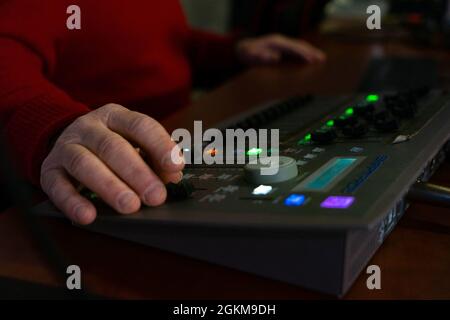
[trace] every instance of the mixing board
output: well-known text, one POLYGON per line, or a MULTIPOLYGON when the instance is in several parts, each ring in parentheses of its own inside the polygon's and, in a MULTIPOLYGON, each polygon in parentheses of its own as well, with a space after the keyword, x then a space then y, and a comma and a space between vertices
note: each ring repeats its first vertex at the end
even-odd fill
MULTIPOLYGON (((426 181, 444 160, 450 134, 450 94, 440 91, 419 89, 400 93, 375 93, 336 97, 296 97, 262 106, 222 123, 218 128, 265 128, 280 129, 280 168, 276 176, 259 175, 258 164, 226 165, 190 165, 185 169, 183 184, 169 187, 169 201, 159 208, 144 208, 135 215, 119 216, 95 198, 100 213, 96 222, 88 229, 279 280, 337 295, 344 294, 395 225, 408 206, 405 196, 412 185, 418 181, 426 181)), ((258 147, 242 150, 236 149, 234 154, 257 155, 265 151, 258 147)), ((40 213, 60 215, 49 203, 39 206, 40 213)))

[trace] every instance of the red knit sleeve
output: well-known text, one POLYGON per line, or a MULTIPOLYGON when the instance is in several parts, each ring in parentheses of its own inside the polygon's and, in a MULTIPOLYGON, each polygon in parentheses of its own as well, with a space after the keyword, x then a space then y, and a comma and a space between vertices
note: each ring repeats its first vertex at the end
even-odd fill
POLYGON ((30 0, 0 2, 0 119, 2 130, 15 161, 16 166, 24 177, 35 184, 39 184, 40 167, 49 149, 49 142, 57 132, 77 117, 89 111, 88 107, 73 100, 64 92, 51 83, 47 78, 55 68, 56 60, 56 50, 58 39, 65 33, 65 7, 67 1, 55 0, 49 0, 45 2, 30 0))
POLYGON ((233 35, 221 35, 195 29, 191 29, 190 33, 189 50, 191 61, 195 76, 210 77, 219 76, 222 74, 229 74, 235 72, 241 68, 241 66, 236 55, 236 48, 237 36, 233 35))
POLYGON ((8 145, 13 153, 13 158, 22 174, 33 183, 38 184, 39 178, 40 166, 48 151, 48 144, 53 135, 77 117, 89 111, 87 107, 72 100, 69 96, 46 80, 42 72, 42 61, 36 54, 22 44, 15 40, 0 37, 0 117, 8 145))

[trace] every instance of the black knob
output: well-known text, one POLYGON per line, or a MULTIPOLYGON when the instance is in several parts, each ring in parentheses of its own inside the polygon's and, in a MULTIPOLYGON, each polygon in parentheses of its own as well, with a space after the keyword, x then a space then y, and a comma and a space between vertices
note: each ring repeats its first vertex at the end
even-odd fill
POLYGON ((354 138, 358 138, 363 136, 368 132, 369 128, 368 123, 362 120, 358 120, 357 122, 352 125, 345 126, 342 130, 343 134, 346 136, 354 138))
POLYGON ((354 125, 352 124, 356 123, 357 119, 355 116, 351 116, 344 115, 337 117, 334 121, 334 123, 338 128, 342 128, 349 125, 354 125))
POLYGON ((375 120, 374 124, 377 130, 381 132, 390 132, 394 131, 398 129, 399 125, 398 121, 392 115, 388 113, 386 116, 375 119, 375 120))
POLYGON ((370 117, 372 113, 373 113, 375 109, 375 105, 373 103, 369 103, 365 102, 364 103, 360 103, 358 104, 354 107, 354 111, 356 115, 361 116, 365 118, 370 117))
POLYGON ((391 109, 392 114, 398 117, 403 118, 411 118, 415 116, 417 110, 417 106, 415 102, 411 102, 405 101, 404 102, 394 106, 391 109))
POLYGON ((408 97, 411 101, 417 101, 417 100, 422 98, 427 95, 430 91, 430 87, 426 86, 422 87, 421 87, 410 90, 404 93, 404 95, 408 97))
POLYGON ((174 183, 170 183, 166 185, 167 193, 168 200, 176 200, 174 201, 183 200, 189 198, 194 190, 195 190, 194 186, 187 180, 181 180, 180 182, 176 184, 174 183))
POLYGON ((380 108, 373 113, 373 117, 372 117, 374 121, 382 121, 390 117, 392 117, 392 115, 390 111, 384 108, 380 108))
POLYGON ((401 98, 399 94, 388 94, 390 95, 385 95, 383 99, 385 106, 387 107, 391 105, 395 105, 401 98))
POLYGON ((314 131, 311 136, 312 141, 316 142, 317 143, 324 144, 332 142, 337 136, 336 131, 332 128, 326 127, 324 127, 314 131))

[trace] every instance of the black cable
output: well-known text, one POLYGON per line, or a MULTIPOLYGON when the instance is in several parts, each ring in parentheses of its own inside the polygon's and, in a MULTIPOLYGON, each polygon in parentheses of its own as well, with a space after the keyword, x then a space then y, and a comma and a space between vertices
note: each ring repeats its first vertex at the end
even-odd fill
POLYGON ((429 183, 419 182, 414 185, 410 190, 407 197, 409 200, 414 202, 416 201, 444 207, 450 208, 450 188, 429 183))
MULTIPOLYGON (((66 269, 69 265, 50 238, 34 212, 32 197, 32 192, 28 184, 21 180, 16 173, 15 169, 6 152, 6 148, 3 137, 0 137, 0 176, 4 184, 8 189, 8 194, 13 204, 17 208, 34 240, 43 253, 57 278, 65 285, 67 276, 66 269)), ((81 290, 63 290, 67 299, 85 299, 92 296, 88 294, 83 281, 81 290)))

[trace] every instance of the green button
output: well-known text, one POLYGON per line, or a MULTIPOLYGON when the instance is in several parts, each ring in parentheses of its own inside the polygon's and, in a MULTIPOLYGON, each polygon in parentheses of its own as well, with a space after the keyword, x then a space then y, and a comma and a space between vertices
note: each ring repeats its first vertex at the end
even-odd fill
POLYGON ((246 154, 249 156, 257 156, 261 154, 263 150, 260 148, 252 148, 248 150, 246 154))
POLYGON ((366 99, 367 102, 377 102, 379 100, 379 96, 375 94, 371 94, 367 96, 366 99))
POLYGON ((353 108, 349 108, 345 110, 345 114, 349 116, 353 115, 354 114, 354 110, 353 108))

